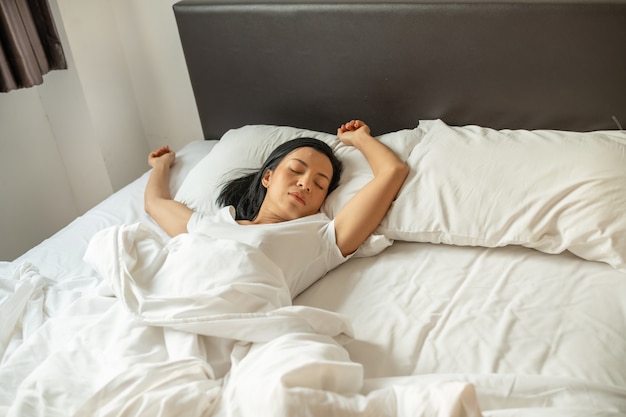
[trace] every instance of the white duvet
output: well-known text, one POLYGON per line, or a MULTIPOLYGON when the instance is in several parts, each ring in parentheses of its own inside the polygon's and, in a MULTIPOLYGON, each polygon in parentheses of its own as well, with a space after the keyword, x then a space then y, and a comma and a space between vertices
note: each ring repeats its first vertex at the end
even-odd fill
MULTIPOLYGON (((322 309, 292 305, 289 292, 281 273, 272 262, 255 249, 233 241, 215 239, 199 234, 184 234, 165 242, 150 228, 138 223, 127 226, 114 226, 97 233, 90 243, 84 258, 105 280, 96 288, 80 297, 66 310, 44 324, 7 358, 0 371, 3 392, 1 409, 9 416, 207 416, 212 415, 245 416, 316 416, 469 416, 480 415, 473 385, 465 381, 416 381, 399 384, 390 383, 364 392, 363 366, 352 361, 341 343, 351 337, 351 326, 345 317, 322 309)), ((22 285, 12 293, 23 302, 14 311, 24 314, 51 293, 52 283, 29 267, 16 272, 22 285)))

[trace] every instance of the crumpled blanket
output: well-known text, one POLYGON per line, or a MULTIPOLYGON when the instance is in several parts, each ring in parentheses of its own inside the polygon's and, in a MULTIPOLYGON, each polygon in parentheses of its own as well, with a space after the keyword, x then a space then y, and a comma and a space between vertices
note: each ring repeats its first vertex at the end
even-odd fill
POLYGON ((428 384, 393 384, 363 393, 363 370, 361 365, 351 361, 342 344, 352 336, 351 324, 340 314, 305 306, 293 306, 288 288, 280 270, 258 250, 235 241, 215 239, 201 234, 183 234, 165 242, 150 228, 139 223, 108 228, 97 233, 89 245, 84 259, 105 279, 97 293, 78 299, 64 314, 75 331, 63 341, 58 340, 45 352, 38 351, 37 342, 46 343, 62 317, 44 325, 38 335, 30 339, 32 350, 27 345, 10 358, 15 370, 36 350, 40 358, 18 381, 8 416, 265 416, 481 416, 473 384, 461 381, 445 381, 428 384))

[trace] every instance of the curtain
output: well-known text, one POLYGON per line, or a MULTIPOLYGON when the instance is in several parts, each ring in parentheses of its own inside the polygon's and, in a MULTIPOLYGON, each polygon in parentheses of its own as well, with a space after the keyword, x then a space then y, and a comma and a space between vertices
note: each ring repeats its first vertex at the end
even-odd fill
POLYGON ((54 21, 48 0, 0 0, 0 92, 6 92, 16 89, 34 86, 43 83, 43 75, 52 70, 63 69, 67 68, 66 60, 54 21))

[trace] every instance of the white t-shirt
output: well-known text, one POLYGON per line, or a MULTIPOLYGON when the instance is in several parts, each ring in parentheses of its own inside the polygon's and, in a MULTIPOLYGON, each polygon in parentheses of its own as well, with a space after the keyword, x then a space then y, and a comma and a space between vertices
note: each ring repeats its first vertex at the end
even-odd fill
POLYGON ((235 212, 232 206, 221 208, 214 216, 207 216, 197 212, 193 213, 187 225, 188 231, 201 233, 217 238, 234 240, 257 248, 262 252, 282 270, 293 298, 303 291, 329 271, 349 259, 351 255, 344 257, 337 246, 335 236, 334 221, 328 218, 325 214, 319 213, 294 220, 271 224, 251 225, 239 225, 234 218, 235 212))

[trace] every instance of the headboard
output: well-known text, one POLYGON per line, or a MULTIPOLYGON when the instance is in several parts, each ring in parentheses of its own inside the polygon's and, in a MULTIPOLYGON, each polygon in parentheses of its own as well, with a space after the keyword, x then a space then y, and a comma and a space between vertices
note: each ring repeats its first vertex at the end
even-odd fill
POLYGON ((375 135, 416 126, 419 119, 441 119, 452 125, 475 124, 496 128, 557 129, 583 131, 626 127, 626 0, 525 2, 351 1, 332 2, 183 0, 173 7, 205 139, 217 139, 228 129, 247 124, 279 124, 332 132, 344 121, 355 117, 368 121, 375 135))

